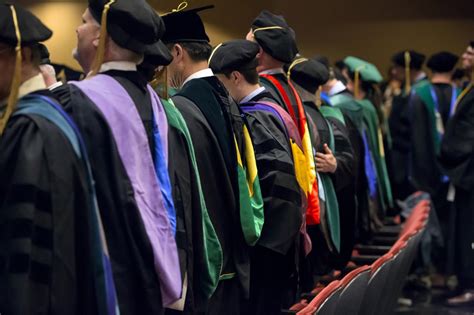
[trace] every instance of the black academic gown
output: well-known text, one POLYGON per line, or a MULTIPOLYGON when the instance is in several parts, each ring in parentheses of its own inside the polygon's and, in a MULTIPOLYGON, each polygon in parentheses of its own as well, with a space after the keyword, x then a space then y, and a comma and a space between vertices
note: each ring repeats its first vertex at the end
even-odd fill
POLYGON ((467 95, 461 100, 454 115, 449 122, 441 146, 440 163, 449 176, 452 183, 456 188, 455 200, 456 222, 456 252, 455 257, 457 273, 462 287, 474 289, 474 253, 473 249, 474 239, 474 130, 474 90, 471 88, 467 95))
POLYGON ((180 131, 170 126, 168 133, 169 147, 169 160, 168 165, 174 204, 176 212, 176 239, 182 275, 182 279, 187 278, 185 307, 183 312, 178 312, 167 310, 166 314, 195 314, 206 311, 207 302, 200 293, 201 288, 197 286, 199 274, 194 273, 200 263, 205 263, 202 255, 204 251, 203 246, 202 224, 200 199, 197 181, 187 144, 186 139, 180 131))
MULTIPOLYGON (((240 314, 240 303, 243 298, 248 298, 249 294, 250 260, 248 247, 245 242, 240 221, 237 176, 237 163, 235 153, 235 146, 232 133, 233 121, 240 119, 236 103, 231 104, 229 96, 216 77, 189 80, 184 86, 172 99, 186 121, 193 141, 197 163, 199 169, 204 196, 210 217, 215 229, 223 251, 223 265, 220 282, 216 292, 209 303, 208 314, 240 314)), ((234 130, 239 130, 239 126, 234 126, 234 130)), ((241 141, 237 133, 237 142, 241 141)))
MULTIPOLYGON (((371 236, 368 188, 368 184, 365 169, 365 151, 364 144, 361 132, 364 129, 361 115, 357 115, 340 106, 339 108, 343 113, 349 138, 353 151, 354 164, 355 166, 353 170, 355 185, 355 191, 357 204, 356 211, 357 216, 356 231, 356 240, 362 241, 368 240, 371 236)), ((337 94, 341 94, 353 98, 352 94, 347 89, 337 94)))
MULTIPOLYGON (((437 195, 443 187, 443 183, 442 178, 444 174, 437 160, 432 157, 437 155, 435 142, 433 138, 433 132, 437 132, 435 124, 433 125, 428 107, 417 94, 413 94, 409 102, 411 119, 410 130, 410 137, 411 141, 410 148, 410 180, 414 189, 428 192, 433 196, 437 195)), ((447 84, 434 84, 433 86, 438 98, 439 110, 445 127, 449 117, 452 94, 452 86, 447 84)))
MULTIPOLYGON (((416 191, 409 179, 410 175, 408 165, 410 158, 409 153, 411 149, 412 142, 411 123, 411 110, 409 104, 411 95, 404 92, 393 98, 392 109, 388 120, 390 133, 392 140, 392 149, 388 152, 390 162, 388 166, 390 175, 394 198, 396 200, 405 200, 411 194, 416 191)), ((426 79, 426 76, 418 80, 415 84, 420 83, 426 79)))
MULTIPOLYGON (((261 236, 256 247, 252 249, 251 272, 250 314, 279 314, 282 307, 283 294, 289 285, 290 276, 296 271, 295 258, 295 249, 303 218, 302 200, 303 194, 296 179, 290 143, 283 124, 274 114, 264 111, 254 111, 245 114, 254 146, 260 184, 264 205, 265 221, 261 236)), ((253 102, 275 102, 269 92, 264 91, 256 96, 248 103, 241 106, 253 106, 253 102)))
MULTIPOLYGON (((38 314, 96 314, 97 310, 93 278, 90 262, 92 252, 88 238, 92 227, 88 209, 91 201, 88 193, 86 172, 82 163, 77 157, 71 144, 57 126, 46 119, 37 115, 21 116, 11 118, 3 135, 0 139, 0 236, 0 313, 17 315, 38 314)), ((37 91, 36 94, 52 97, 48 91, 37 91)))
MULTIPOLYGON (((163 310, 159 280, 155 271, 153 253, 134 195, 133 189, 121 159, 111 130, 101 112, 91 100, 78 88, 73 85, 63 85, 53 91, 67 112, 72 116, 84 138, 85 144, 89 153, 92 171, 95 181, 99 207, 107 241, 121 314, 162 314, 163 310)), ((136 72, 117 71, 113 70, 105 73, 115 78, 129 93, 136 105, 148 134, 150 129, 151 116, 145 117, 152 114, 150 96, 145 87, 146 81, 136 72)))
POLYGON ((336 269, 340 269, 344 268, 350 259, 355 241, 356 217, 355 176, 354 175, 355 165, 353 149, 349 139, 349 132, 342 122, 332 117, 326 119, 321 113, 313 102, 309 101, 304 102, 306 112, 313 120, 317 127, 321 142, 317 148, 317 152, 323 152, 323 144, 330 144, 329 123, 333 130, 335 149, 333 153, 337 161, 337 169, 335 173, 331 175, 339 206, 340 220, 341 243, 340 252, 336 254, 332 255, 331 266, 336 269))

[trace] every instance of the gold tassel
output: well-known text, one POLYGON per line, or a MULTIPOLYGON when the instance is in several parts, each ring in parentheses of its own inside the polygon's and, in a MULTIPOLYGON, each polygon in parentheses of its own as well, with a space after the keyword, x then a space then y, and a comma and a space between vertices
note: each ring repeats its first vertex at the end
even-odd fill
POLYGON ((19 93, 19 88, 21 84, 22 55, 21 52, 21 35, 16 11, 13 5, 10 5, 15 31, 17 42, 15 49, 16 56, 15 57, 15 68, 6 110, 4 114, 0 119, 0 136, 2 135, 5 129, 9 119, 16 108, 18 95, 19 93))
POLYGON ((360 77, 360 70, 358 69, 355 70, 354 88, 354 95, 355 99, 359 99, 359 95, 360 93, 359 89, 360 77))
POLYGON ((150 84, 153 88, 155 90, 159 89, 158 93, 160 97, 165 99, 169 99, 168 75, 167 67, 163 67, 160 71, 159 68, 155 73, 155 75, 153 79, 150 83, 150 84))
POLYGON ((96 53, 95 58, 93 65, 92 70, 89 76, 94 76, 99 73, 101 67, 105 56, 105 49, 107 33, 107 22, 108 12, 112 4, 115 3, 115 0, 110 0, 104 7, 103 12, 102 10, 101 25, 100 36, 99 41, 99 45, 96 53))
POLYGON ((405 60, 405 92, 408 96, 411 90, 411 76, 410 67, 411 59, 410 52, 406 51, 404 56, 405 60))
POLYGON ((187 1, 184 1, 180 3, 176 9, 173 9, 173 10, 162 15, 163 16, 168 15, 172 13, 176 13, 182 11, 188 7, 188 5, 187 1))
POLYGON ((290 65, 287 72, 287 78, 289 82, 291 78, 291 70, 297 65, 304 62, 308 61, 308 59, 306 58, 297 58, 299 59, 295 59, 290 65))
POLYGON ((214 56, 214 55, 217 51, 223 44, 224 43, 221 43, 219 44, 215 47, 211 53, 211 54, 208 60, 208 65, 210 65, 211 61, 214 56))

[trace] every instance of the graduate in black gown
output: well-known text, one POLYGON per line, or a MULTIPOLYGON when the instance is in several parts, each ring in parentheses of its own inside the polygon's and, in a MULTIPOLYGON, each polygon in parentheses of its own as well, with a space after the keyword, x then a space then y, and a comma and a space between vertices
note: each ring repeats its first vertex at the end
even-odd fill
POLYGON ((261 48, 258 58, 259 63, 257 69, 259 73, 261 83, 273 96, 280 106, 288 112, 294 121, 298 128, 302 143, 302 148, 307 165, 306 170, 308 178, 308 182, 303 189, 306 193, 307 199, 306 223, 309 225, 316 225, 320 223, 320 209, 318 191, 318 183, 311 139, 309 118, 307 119, 303 104, 300 97, 291 82, 288 81, 286 74, 283 68, 285 64, 291 63, 297 55, 298 50, 294 31, 290 27, 283 16, 274 14, 264 9, 253 21, 250 30, 246 35, 246 39, 258 43, 261 48))
POLYGON ((366 152, 364 141, 364 130, 363 113, 361 108, 355 101, 352 94, 341 80, 337 78, 333 68, 326 59, 326 64, 323 59, 317 59, 329 68, 329 79, 322 87, 322 99, 327 98, 330 104, 340 109, 344 115, 346 127, 349 133, 349 138, 354 153, 355 167, 354 171, 355 183, 355 188, 357 200, 357 220, 356 241, 365 241, 371 238, 371 229, 369 209, 368 182, 366 174, 365 158, 366 152))
MULTIPOLYGON (((173 211, 164 206, 164 202, 155 202, 158 198, 164 200, 171 192, 166 195, 157 191, 159 185, 164 189, 166 177, 154 178, 153 173, 164 160, 165 145, 156 135, 158 129, 165 126, 166 120, 155 126, 156 113, 153 109, 157 96, 147 85, 147 81, 137 70, 137 64, 141 62, 147 47, 157 42, 164 31, 164 25, 160 18, 145 1, 115 1, 107 12, 103 10, 105 3, 101 1, 91 1, 83 16, 84 23, 77 29, 78 45, 75 55, 88 77, 85 81, 61 86, 53 91, 59 97, 64 108, 72 115, 82 133, 91 158, 91 165, 98 194, 98 202, 109 245, 121 314, 162 314, 165 306, 180 298, 181 286, 178 256, 171 224, 173 211), (103 14, 107 14, 107 25, 99 25, 103 14), (112 123, 109 110, 113 110, 118 122, 112 123), (120 92, 123 97, 118 101, 111 101, 120 92), (86 92, 86 88, 100 90, 94 93, 86 92), (130 158, 146 160, 129 163, 130 158), (139 164, 145 172, 132 168, 139 164), (125 106, 129 107, 128 112, 121 111, 125 106), (136 130, 133 135, 126 130, 136 130), (154 213, 154 218, 150 219, 150 213, 154 213), (162 145, 162 149, 157 149, 158 144, 162 145), (97 81, 107 81, 106 85, 97 81)), ((162 168, 161 176, 165 175, 167 170, 162 168)))
POLYGON ((241 314, 241 302, 249 298, 250 263, 249 248, 243 231, 244 227, 240 214, 241 201, 239 197, 238 171, 236 145, 242 153, 243 139, 242 135, 243 123, 237 104, 231 99, 222 83, 215 77, 207 62, 212 50, 202 20, 197 13, 210 7, 173 12, 163 16, 167 30, 163 39, 170 49, 174 60, 167 68, 169 85, 178 90, 172 99, 184 118, 189 129, 195 149, 196 159, 208 211, 218 237, 223 256, 218 285, 208 304, 206 314, 241 314))
MULTIPOLYGON (((297 181, 290 142, 284 123, 279 116, 270 110, 263 109, 261 102, 272 101, 268 95, 265 88, 259 85, 256 57, 259 51, 259 46, 255 43, 245 40, 236 40, 228 42, 216 47, 209 62, 210 67, 228 90, 233 99, 239 103, 247 121, 254 146, 262 195, 264 203, 264 223, 262 233, 251 255, 250 306, 247 314, 280 314, 283 304, 283 299, 290 277, 296 269, 294 258, 295 249, 303 219, 304 211, 302 204, 303 196, 297 181)), ((274 107, 279 106, 273 101, 274 107)))
POLYGON ((434 55, 429 59, 427 65, 432 71, 432 76, 429 83, 421 84, 416 85, 413 89, 413 94, 409 101, 409 108, 411 120, 410 126, 411 138, 409 177, 414 190, 420 190, 428 192, 433 196, 442 195, 446 198, 448 178, 444 176, 437 161, 432 158, 439 152, 439 146, 449 119, 454 112, 454 106, 459 92, 452 82, 452 73, 459 57, 447 52, 442 52, 434 55))
POLYGON ((426 82, 427 78, 426 74, 422 70, 427 56, 413 50, 397 52, 392 58, 392 62, 394 66, 393 71, 394 78, 402 82, 402 93, 394 97, 388 119, 390 132, 392 139, 392 149, 388 152, 390 157, 389 171, 394 192, 394 199, 403 200, 413 192, 413 188, 410 184, 408 178, 408 169, 405 167, 408 160, 408 154, 410 147, 410 119, 408 103, 412 86, 422 82, 426 82))
MULTIPOLYGON (((339 250, 333 250, 327 265, 339 270, 344 268, 350 260, 355 240, 356 214, 356 204, 354 171, 356 168, 352 146, 349 139, 349 132, 346 126, 344 114, 337 108, 333 107, 319 99, 320 89, 329 79, 329 70, 324 64, 312 59, 301 58, 296 60, 290 67, 289 72, 292 81, 296 83, 297 89, 302 98, 306 111, 315 123, 320 139, 319 144, 313 144, 317 148, 316 159, 316 166, 319 174, 329 174, 331 178, 336 195, 338 205, 339 217, 340 241, 339 250), (318 107, 317 102, 321 102, 318 107)), ((315 255, 321 255, 322 250, 314 249, 315 255)), ((328 199, 330 194, 326 194, 328 199)), ((318 272, 323 270, 314 270, 318 272)))
MULTIPOLYGON (((0 246, 0 312, 4 314, 115 314, 115 309, 105 309, 106 297, 96 284, 102 283, 97 278, 100 271, 113 285, 110 270, 102 264, 106 255, 106 247, 101 247, 101 225, 97 210, 94 205, 95 197, 92 178, 87 167, 87 157, 79 144, 80 135, 76 133, 66 114, 60 109, 54 97, 48 90, 40 71, 41 53, 39 43, 50 38, 52 33, 41 21, 29 12, 18 6, 2 3, 0 7, 0 64, 3 74, 0 84, 0 165, 0 223, 1 227, 0 246)), ((114 291, 111 287, 112 306, 114 306, 114 291)))
MULTIPOLYGON (((474 239, 474 229, 472 228, 474 223, 474 194, 473 190, 474 184, 474 159, 473 161, 474 153, 473 147, 474 139, 473 131, 474 125, 474 91, 472 81, 461 94, 455 110, 455 114, 448 123, 441 145, 440 160, 441 165, 448 175, 455 189, 455 196, 454 207, 456 217, 455 224, 456 228, 455 241, 456 246, 455 255, 455 261, 456 273, 458 277, 461 295, 448 300, 448 304, 455 306, 472 306, 474 302, 474 270, 472 267, 474 264, 474 253, 473 249, 474 239)), ((471 64, 474 59, 471 55, 471 64)))
POLYGON ((210 297, 214 291, 219 280, 222 251, 215 230, 209 217, 197 166, 193 142, 185 121, 181 114, 170 98, 171 90, 163 81, 166 71, 162 66, 170 64, 173 58, 167 47, 161 41, 147 49, 143 63, 138 68, 160 95, 170 126, 168 134, 169 142, 168 146, 169 154, 168 165, 177 220, 176 240, 179 252, 180 264, 183 281, 183 295, 181 300, 168 308, 167 314, 179 313, 186 314, 196 314, 205 311, 210 297))
MULTIPOLYGON (((448 198, 449 178, 440 165, 433 157, 439 154, 440 144, 449 120, 454 113, 455 104, 459 93, 458 89, 452 81, 452 74, 459 58, 454 54, 447 52, 442 52, 432 55, 426 64, 432 71, 431 79, 423 84, 419 83, 414 86, 408 103, 410 116, 410 136, 411 142, 408 162, 408 176, 413 191, 427 191, 431 196, 436 213, 441 224, 441 232, 448 245, 454 244, 448 231, 454 228, 449 226, 452 217, 451 205, 452 197, 448 198)), ((441 271, 445 271, 445 262, 450 255, 444 251, 440 252, 440 248, 433 248, 436 258, 433 262, 441 271)), ((452 270, 446 270, 449 274, 452 270)), ((427 260, 425 264, 431 262, 427 260)))

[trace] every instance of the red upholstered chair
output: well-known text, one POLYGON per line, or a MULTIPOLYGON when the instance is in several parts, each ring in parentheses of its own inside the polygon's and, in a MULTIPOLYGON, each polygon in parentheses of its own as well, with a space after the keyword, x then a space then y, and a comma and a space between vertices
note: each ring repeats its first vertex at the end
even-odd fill
POLYGON ((342 290, 340 281, 337 280, 330 283, 309 303, 307 307, 297 313, 299 315, 310 315, 314 314, 321 315, 333 315, 335 311, 340 294, 342 290))
POLYGON ((371 266, 365 265, 354 270, 347 274, 341 281, 341 288, 342 288, 336 308, 334 315, 344 314, 345 315, 357 315, 363 299, 371 274, 371 266))
POLYGON ((392 253, 388 253, 378 259, 372 264, 371 269, 371 276, 369 281, 367 287, 360 309, 359 314, 369 315, 376 314, 375 311, 377 306, 376 302, 380 299, 383 289, 387 282, 393 262, 394 262, 394 257, 392 253))

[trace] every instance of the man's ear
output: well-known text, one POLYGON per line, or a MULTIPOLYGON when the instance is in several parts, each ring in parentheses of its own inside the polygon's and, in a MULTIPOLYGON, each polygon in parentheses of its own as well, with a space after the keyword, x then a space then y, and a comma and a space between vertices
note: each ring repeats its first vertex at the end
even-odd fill
POLYGON ((259 47, 259 51, 257 55, 256 56, 257 60, 258 59, 262 56, 263 52, 263 51, 262 47, 259 47))
POLYGON ((92 43, 95 48, 97 49, 98 48, 100 39, 99 38, 95 38, 97 39, 94 39, 92 43))
POLYGON ((237 71, 233 71, 231 74, 232 81, 236 84, 239 84, 242 78, 242 74, 241 73, 237 71))
POLYGON ((96 48, 98 48, 100 40, 100 26, 96 32, 95 37, 92 43, 92 45, 96 48))
POLYGON ((175 60, 178 61, 182 60, 184 56, 184 51, 183 47, 179 44, 174 44, 173 48, 172 49, 172 53, 175 60))

